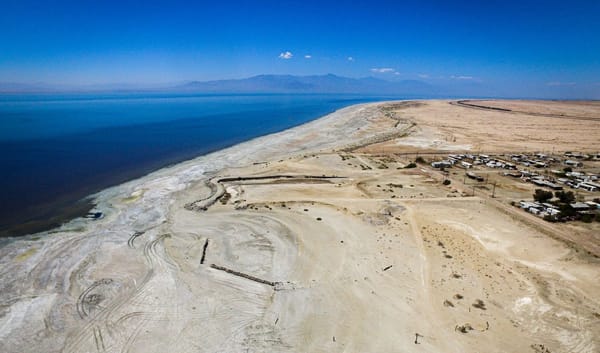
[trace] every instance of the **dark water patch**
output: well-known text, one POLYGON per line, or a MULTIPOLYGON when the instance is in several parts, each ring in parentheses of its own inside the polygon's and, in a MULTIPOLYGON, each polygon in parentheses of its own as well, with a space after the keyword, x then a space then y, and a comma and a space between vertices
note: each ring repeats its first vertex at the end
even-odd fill
POLYGON ((211 96, 177 98, 169 97, 141 97, 110 99, 69 100, 62 96, 54 100, 46 97, 39 101, 33 98, 12 101, 5 98, 0 101, 0 126, 3 130, 0 139, 0 183, 2 195, 0 199, 0 237, 23 235, 53 228, 75 217, 85 216, 92 206, 89 201, 80 201, 87 196, 114 185, 143 176, 155 170, 242 142, 252 138, 279 131, 310 121, 342 107, 361 102, 383 100, 377 97, 363 97, 321 95, 317 96, 211 96))
POLYGON ((2 220, 3 223, 0 229, 0 238, 11 237, 16 237, 28 234, 32 234, 56 228, 69 221, 75 218, 87 216, 94 205, 90 200, 80 200, 74 202, 70 200, 64 205, 54 202, 52 204, 40 205, 35 208, 35 212, 25 221, 20 222, 16 219, 2 220))

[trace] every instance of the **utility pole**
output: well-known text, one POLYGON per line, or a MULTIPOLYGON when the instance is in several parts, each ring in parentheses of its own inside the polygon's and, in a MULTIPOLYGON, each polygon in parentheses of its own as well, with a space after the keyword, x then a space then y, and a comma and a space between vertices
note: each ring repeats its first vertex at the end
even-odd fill
POLYGON ((496 197, 495 196, 496 182, 495 180, 493 183, 493 187, 492 198, 496 197))

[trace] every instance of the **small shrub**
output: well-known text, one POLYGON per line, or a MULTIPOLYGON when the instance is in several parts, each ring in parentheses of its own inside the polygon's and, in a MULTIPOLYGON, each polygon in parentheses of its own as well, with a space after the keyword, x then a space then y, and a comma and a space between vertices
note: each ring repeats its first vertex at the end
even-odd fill
POLYGON ((410 163, 404 167, 405 169, 416 168, 417 166, 417 164, 413 162, 410 163))
POLYGON ((549 200, 553 197, 553 193, 551 191, 547 191, 542 189, 535 189, 535 191, 533 195, 533 199, 536 201, 541 202, 545 202, 549 200))
POLYGON ((425 164, 426 162, 423 157, 419 156, 420 157, 416 157, 415 162, 418 163, 425 164))
POLYGON ((558 191, 554 193, 555 197, 559 198, 561 203, 569 204, 575 201, 575 196, 573 192, 571 191, 558 191))
POLYGON ((451 184, 451 181, 448 179, 446 179, 443 181, 443 185, 447 185, 446 186, 451 184))
POLYGON ((594 220, 594 216, 591 214, 584 214, 582 215, 581 216, 581 221, 583 221, 585 223, 590 223, 594 220))

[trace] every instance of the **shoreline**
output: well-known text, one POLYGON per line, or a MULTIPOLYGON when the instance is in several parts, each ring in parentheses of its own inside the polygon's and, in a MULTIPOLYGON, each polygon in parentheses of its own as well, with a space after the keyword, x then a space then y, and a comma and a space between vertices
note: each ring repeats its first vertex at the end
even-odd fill
POLYGON ((0 236, 0 245, 20 238, 36 236, 43 233, 52 232, 74 221, 80 226, 82 220, 85 221, 85 216, 91 213, 99 211, 105 213, 101 210, 97 210, 99 203, 98 199, 103 199, 103 195, 111 192, 108 190, 118 189, 123 186, 146 178, 158 173, 169 173, 169 170, 174 170, 185 164, 198 160, 203 161, 203 157, 207 157, 210 164, 210 156, 214 154, 225 153, 230 149, 234 149, 239 145, 245 144, 252 141, 281 133, 298 128, 310 123, 324 118, 340 110, 364 104, 378 104, 384 102, 364 102, 366 103, 353 104, 317 117, 307 122, 293 126, 287 129, 277 132, 259 136, 219 149, 200 154, 191 158, 186 158, 182 160, 167 164, 157 169, 148 171, 139 176, 119 182, 111 186, 105 187, 98 191, 86 195, 76 200, 70 201, 69 200, 49 206, 47 211, 43 211, 49 216, 37 216, 24 222, 9 224, 1 232, 6 235, 0 236), (57 208, 61 210, 57 212, 52 211, 57 208))
MULTIPOLYGON (((265 160, 273 160, 280 157, 287 157, 302 153, 307 153, 334 147, 340 147, 337 140, 328 140, 329 135, 339 134, 342 138, 343 125, 348 122, 363 110, 371 108, 375 109, 382 104, 388 104, 393 101, 355 104, 297 126, 276 133, 260 136, 238 144, 167 167, 159 169, 144 176, 104 190, 90 196, 96 206, 90 212, 98 211, 103 213, 105 217, 98 221, 84 220, 91 226, 96 226, 112 220, 115 215, 114 210, 121 212, 126 210, 130 212, 126 217, 132 217, 138 211, 150 208, 161 208, 163 212, 154 213, 151 219, 145 218, 145 222, 152 223, 143 227, 147 229, 158 226, 165 217, 168 210, 167 195, 172 195, 183 190, 193 184, 207 179, 218 172, 231 167, 241 167, 265 160), (303 133, 309 133, 320 128, 320 133, 325 132, 326 136, 321 140, 314 140, 309 143, 302 143, 295 149, 280 149, 292 146, 303 133), (120 196, 125 196, 136 200, 137 208, 128 208, 119 203, 120 196)), ((346 127, 346 132, 351 133, 354 128, 352 124, 353 128, 346 127)), ((355 122, 364 127, 368 122, 355 122)), ((76 218, 73 223, 79 225, 76 218)), ((69 224, 63 225, 68 228, 69 224)))

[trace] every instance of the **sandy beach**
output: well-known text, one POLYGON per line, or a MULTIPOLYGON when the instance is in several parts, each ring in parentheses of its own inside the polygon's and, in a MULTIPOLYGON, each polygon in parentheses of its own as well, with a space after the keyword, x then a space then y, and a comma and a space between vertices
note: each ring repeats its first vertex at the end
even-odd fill
POLYGON ((16 239, 0 248, 0 352, 458 352, 598 352, 600 348, 600 225, 596 224, 550 224, 509 206, 511 200, 531 194, 531 189, 516 190, 513 184, 498 182, 498 197, 490 198, 484 190, 472 196, 460 175, 445 176, 425 163, 406 169, 416 156, 454 151, 521 152, 597 151, 600 129, 598 103, 548 104, 524 101, 487 101, 480 103, 499 110, 462 106, 455 101, 433 101, 373 103, 352 106, 295 128, 256 139, 164 169, 95 195, 101 220, 77 219, 53 231, 16 239))

